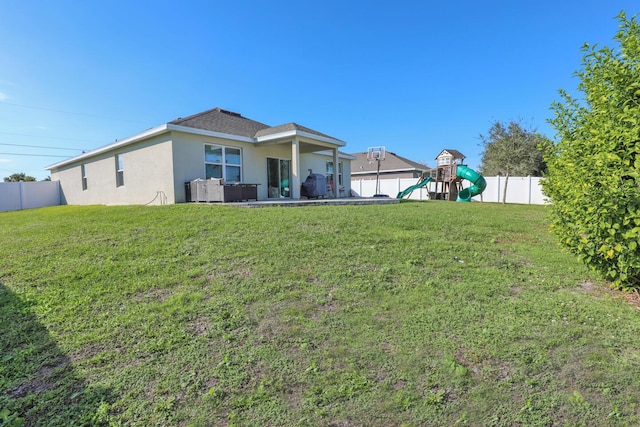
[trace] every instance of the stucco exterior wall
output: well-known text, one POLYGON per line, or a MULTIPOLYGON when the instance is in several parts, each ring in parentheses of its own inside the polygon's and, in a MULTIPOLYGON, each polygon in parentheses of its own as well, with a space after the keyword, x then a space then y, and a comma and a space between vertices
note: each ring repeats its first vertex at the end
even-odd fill
POLYGON ((175 196, 172 174, 172 144, 169 133, 156 136, 115 150, 102 153, 96 156, 52 171, 51 181, 60 181, 62 203, 76 205, 103 204, 109 205, 159 203, 163 201, 174 204, 175 196), (117 187, 116 182, 116 154, 123 154, 124 172, 124 185, 117 187), (84 163, 87 180, 87 189, 83 191, 81 167, 84 163))
POLYGON ((185 183, 198 178, 202 179, 206 178, 205 163, 205 145, 210 144, 228 147, 240 148, 242 153, 242 183, 258 184, 258 199, 263 200, 267 198, 267 157, 286 159, 291 159, 291 146, 287 144, 263 146, 257 146, 253 143, 207 136, 173 132, 174 148, 173 156, 174 168, 174 186, 177 204, 186 200, 185 183))
POLYGON ((246 159, 246 164, 251 166, 247 170, 247 174, 245 174, 245 181, 249 183, 261 183, 258 187, 258 200, 267 200, 268 198, 267 162, 267 158, 273 158, 283 160, 292 160, 292 153, 291 144, 285 144, 262 146, 257 146, 250 155, 246 159))
POLYGON ((343 185, 345 189, 345 196, 348 197, 351 195, 351 160, 347 159, 340 159, 343 163, 343 172, 344 176, 343 181, 343 185))
MULTIPOLYGON (((312 169, 313 173, 317 173, 327 175, 326 166, 327 162, 333 162, 333 157, 328 155, 312 153, 313 154, 305 154, 301 163, 301 182, 304 182, 308 174, 308 170, 312 169)), ((343 164, 343 182, 341 187, 345 189, 341 196, 348 197, 350 193, 351 185, 351 180, 350 176, 351 170, 351 160, 340 157, 339 158, 338 162, 343 164)))

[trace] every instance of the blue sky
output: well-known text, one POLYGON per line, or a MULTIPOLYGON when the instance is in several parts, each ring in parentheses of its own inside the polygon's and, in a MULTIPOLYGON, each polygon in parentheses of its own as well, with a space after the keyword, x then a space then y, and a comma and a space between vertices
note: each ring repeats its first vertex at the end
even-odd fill
POLYGON ((395 1, 391 2, 355 0, 293 1, 210 0, 206 1, 22 1, 0 0, 0 177, 21 171, 40 179, 49 175, 44 166, 175 119, 219 106, 272 126, 294 122, 347 141, 346 152, 358 152, 379 144, 400 155, 433 165, 435 156, 445 147, 463 151, 471 168, 478 168, 482 149, 478 135, 486 133, 493 122, 520 119, 552 138, 555 134, 546 122, 559 88, 573 92, 578 82, 572 75, 580 67, 580 47, 586 42, 614 46, 613 37, 619 28, 615 16, 624 9, 629 17, 640 12, 638 1, 578 0, 395 1))

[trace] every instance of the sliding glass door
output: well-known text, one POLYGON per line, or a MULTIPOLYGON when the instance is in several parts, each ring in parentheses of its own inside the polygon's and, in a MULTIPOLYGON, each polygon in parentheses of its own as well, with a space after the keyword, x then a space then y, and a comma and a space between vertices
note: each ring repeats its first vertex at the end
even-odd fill
POLYGON ((290 177, 290 160, 271 158, 267 158, 268 190, 268 198, 290 198, 290 187, 289 183, 290 177))

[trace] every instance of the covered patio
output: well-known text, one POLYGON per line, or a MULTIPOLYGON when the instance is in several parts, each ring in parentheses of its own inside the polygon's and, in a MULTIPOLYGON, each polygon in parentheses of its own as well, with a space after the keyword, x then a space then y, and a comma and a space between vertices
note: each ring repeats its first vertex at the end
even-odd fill
MULTIPOLYGON (((291 175, 289 180, 290 194, 290 200, 301 200, 300 188, 302 183, 307 175, 306 170, 303 166, 301 160, 301 154, 314 153, 324 151, 329 151, 333 160, 333 165, 339 165, 339 148, 345 146, 345 142, 297 124, 295 122, 268 128, 258 131, 255 137, 257 147, 264 146, 286 144, 290 145, 291 149, 291 175)), ((346 196, 339 191, 335 191, 334 198, 342 198, 346 196)), ((280 200, 275 200, 274 203, 280 203, 280 200)))

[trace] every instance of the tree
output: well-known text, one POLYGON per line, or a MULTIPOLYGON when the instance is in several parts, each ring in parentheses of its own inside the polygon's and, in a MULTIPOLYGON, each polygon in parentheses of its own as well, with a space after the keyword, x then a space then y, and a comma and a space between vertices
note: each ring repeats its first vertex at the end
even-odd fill
POLYGON ((507 124, 497 121, 491 127, 487 136, 479 135, 484 149, 482 156, 480 170, 485 175, 502 175, 506 177, 503 192, 503 203, 505 203, 509 176, 514 175, 529 176, 541 176, 546 168, 543 158, 543 151, 539 148, 541 144, 545 145, 549 139, 524 125, 519 121, 511 121, 507 124))
POLYGON ((25 174, 26 173, 15 173, 7 177, 4 178, 4 182, 18 182, 23 181, 27 182, 36 181, 36 178, 33 177, 25 174))
POLYGON ((640 236, 640 28, 635 17, 629 20, 622 11, 617 17, 620 23, 620 29, 613 39, 620 45, 617 49, 584 45, 581 69, 574 74, 581 80, 577 88, 584 95, 579 100, 560 90, 561 101, 551 105, 556 117, 549 121, 558 132, 558 142, 547 146, 545 152, 548 172, 543 184, 544 191, 551 199, 552 227, 563 246, 576 255, 593 269, 611 280, 612 284, 620 288, 640 288, 640 252, 638 248, 640 236))

